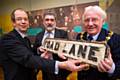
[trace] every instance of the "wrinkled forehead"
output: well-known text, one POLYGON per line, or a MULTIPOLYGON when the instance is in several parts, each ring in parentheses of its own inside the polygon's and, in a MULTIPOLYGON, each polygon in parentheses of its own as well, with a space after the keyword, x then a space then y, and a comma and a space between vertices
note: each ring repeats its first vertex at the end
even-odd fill
POLYGON ((83 17, 85 18, 83 19, 92 18, 102 18, 100 14, 97 12, 91 11, 89 11, 85 13, 83 17))
POLYGON ((43 18, 48 19, 54 19, 56 18, 52 15, 47 15, 43 18))

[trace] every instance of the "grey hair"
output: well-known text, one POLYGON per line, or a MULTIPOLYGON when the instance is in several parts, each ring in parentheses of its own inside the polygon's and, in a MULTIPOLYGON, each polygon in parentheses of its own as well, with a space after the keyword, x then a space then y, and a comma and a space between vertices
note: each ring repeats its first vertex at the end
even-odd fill
POLYGON ((105 20, 107 17, 107 15, 105 11, 100 7, 96 5, 92 6, 90 6, 86 7, 84 12, 83 15, 82 19, 83 21, 86 14, 87 13, 90 11, 92 11, 100 15, 103 20, 105 20))

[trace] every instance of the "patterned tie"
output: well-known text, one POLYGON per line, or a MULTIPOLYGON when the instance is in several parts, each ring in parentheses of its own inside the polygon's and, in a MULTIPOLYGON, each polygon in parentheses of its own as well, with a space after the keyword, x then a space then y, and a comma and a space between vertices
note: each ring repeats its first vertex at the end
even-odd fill
POLYGON ((51 38, 52 32, 47 32, 46 35, 45 40, 47 38, 51 38))
POLYGON ((87 39, 88 41, 92 41, 93 39, 93 38, 90 34, 87 39))
POLYGON ((51 32, 47 32, 44 36, 45 36, 42 41, 42 46, 44 43, 45 39, 50 38, 50 36, 51 32))
POLYGON ((47 35, 46 38, 50 38, 50 34, 52 33, 48 32, 47 31, 47 35))

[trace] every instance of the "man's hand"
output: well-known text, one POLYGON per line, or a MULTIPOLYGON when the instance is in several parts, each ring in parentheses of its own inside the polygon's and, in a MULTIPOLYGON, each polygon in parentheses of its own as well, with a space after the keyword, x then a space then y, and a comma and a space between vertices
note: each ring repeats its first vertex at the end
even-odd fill
POLYGON ((58 53, 58 56, 62 59, 67 59, 67 57, 63 55, 65 54, 63 53, 58 53))
POLYGON ((65 69, 71 71, 79 71, 83 70, 90 65, 86 64, 81 64, 82 62, 80 60, 76 60, 70 59, 68 60, 63 62, 59 62, 58 67, 59 65, 59 68, 65 69), (76 64, 80 64, 79 66, 76 64))
POLYGON ((110 52, 109 51, 108 58, 103 59, 105 60, 100 61, 100 63, 98 65, 98 70, 101 72, 110 72, 108 71, 112 70, 112 66, 114 63, 110 52))
POLYGON ((39 47, 38 50, 44 53, 41 53, 41 57, 47 59, 52 59, 52 53, 41 47, 39 47))

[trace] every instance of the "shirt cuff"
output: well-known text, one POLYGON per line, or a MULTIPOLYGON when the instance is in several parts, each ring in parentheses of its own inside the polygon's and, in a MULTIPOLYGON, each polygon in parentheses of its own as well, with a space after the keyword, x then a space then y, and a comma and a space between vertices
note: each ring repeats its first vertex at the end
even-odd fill
POLYGON ((55 66, 55 74, 58 74, 59 70, 58 64, 59 62, 60 61, 56 61, 55 66))
POLYGON ((38 48, 37 50, 37 54, 40 55, 42 54, 40 52, 38 48))
POLYGON ((115 64, 113 62, 112 67, 112 69, 108 71, 109 74, 113 74, 115 70, 115 64))

